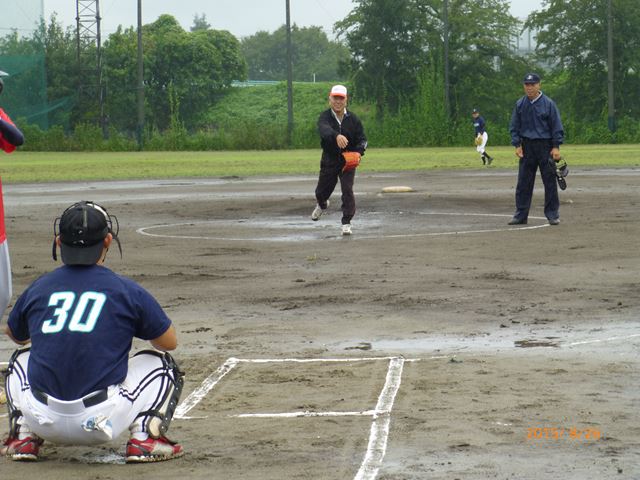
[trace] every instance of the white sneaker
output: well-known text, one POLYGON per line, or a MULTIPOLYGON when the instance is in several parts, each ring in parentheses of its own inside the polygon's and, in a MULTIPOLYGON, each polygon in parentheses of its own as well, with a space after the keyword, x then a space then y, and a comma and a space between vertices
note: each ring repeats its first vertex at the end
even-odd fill
MULTIPOLYGON (((317 204, 313 211, 311 215, 311 220, 316 221, 321 217, 325 210, 321 208, 319 204, 317 204)), ((327 199, 327 207, 328 209, 330 203, 327 199)))
POLYGON ((343 224, 342 227, 342 235, 351 235, 352 233, 352 229, 350 224, 343 224))

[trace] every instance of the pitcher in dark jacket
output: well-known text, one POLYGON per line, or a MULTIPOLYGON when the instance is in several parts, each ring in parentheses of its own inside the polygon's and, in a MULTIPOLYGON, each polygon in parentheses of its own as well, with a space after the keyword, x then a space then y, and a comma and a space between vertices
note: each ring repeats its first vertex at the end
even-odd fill
POLYGON ((322 112, 318 120, 318 130, 321 140, 322 152, 319 177, 315 193, 317 204, 311 215, 312 220, 317 221, 329 206, 329 199, 334 190, 338 180, 340 179, 342 207, 342 235, 348 235, 352 233, 351 222, 356 210, 353 188, 355 176, 355 169, 343 171, 345 163, 342 153, 346 151, 357 152, 363 156, 367 146, 367 141, 361 121, 355 114, 347 110, 347 88, 342 85, 334 85, 331 90, 329 96, 329 102, 330 108, 322 112))
POLYGON ((539 167, 545 191, 544 213, 551 225, 559 225, 559 200, 555 169, 549 160, 551 156, 556 163, 561 159, 559 148, 564 139, 563 127, 558 109, 554 102, 540 91, 540 76, 534 73, 528 73, 523 79, 525 95, 518 100, 512 114, 510 125, 512 144, 519 159, 519 170, 515 197, 516 210, 508 225, 527 224, 532 198, 536 174, 539 167))

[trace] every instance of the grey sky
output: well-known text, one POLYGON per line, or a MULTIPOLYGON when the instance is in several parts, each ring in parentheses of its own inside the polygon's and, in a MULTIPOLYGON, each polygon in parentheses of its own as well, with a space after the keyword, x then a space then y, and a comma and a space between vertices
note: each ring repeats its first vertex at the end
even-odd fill
MULTIPOLYGON (((142 0, 143 23, 154 21, 162 13, 172 14, 186 30, 191 26, 195 14, 205 14, 208 22, 215 29, 228 30, 238 38, 251 35, 260 30, 273 31, 285 23, 285 10, 286 0, 142 0)), ((290 0, 291 21, 299 26, 321 26, 330 35, 334 23, 344 17, 353 7, 352 0, 290 0)), ((135 25, 137 21, 137 0, 101 0, 102 32, 107 35, 115 30, 119 24, 126 26, 135 25)), ((64 25, 75 25, 75 0, 44 0, 46 19, 55 10, 64 25)), ((530 11, 540 8, 542 0, 513 0, 511 9, 514 16, 525 17, 530 11)), ((9 0, 0 0, 2 4, 9 0)), ((21 3, 25 0, 13 0, 21 3)))
MULTIPOLYGON (((148 23, 157 19, 160 14, 169 13, 175 17, 186 30, 192 25, 195 14, 205 14, 208 22, 215 29, 228 30, 237 37, 249 36, 260 30, 273 31, 285 23, 285 10, 286 0, 142 0, 143 23, 148 23)), ((76 15, 76 0, 0 0, 0 9, 4 18, 0 18, 0 36, 12 28, 28 33, 38 19, 37 11, 43 5, 46 19, 55 11, 64 26, 74 26, 76 15)), ((333 24, 347 15, 354 5, 352 0, 290 0, 291 21, 299 26, 321 26, 331 37, 333 24)), ((135 25, 137 21, 137 0, 100 0, 100 9, 102 20, 101 29, 104 37, 115 31, 118 25, 128 26, 135 25)), ((539 9, 543 0, 511 0, 511 13, 522 18, 535 9, 539 9)))

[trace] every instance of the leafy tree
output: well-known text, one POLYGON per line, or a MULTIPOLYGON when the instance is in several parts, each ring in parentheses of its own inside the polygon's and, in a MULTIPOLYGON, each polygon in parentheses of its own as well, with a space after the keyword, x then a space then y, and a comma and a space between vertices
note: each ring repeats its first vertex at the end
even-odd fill
MULTIPOLYGON (((549 62, 556 79, 556 96, 565 114, 577 119, 589 121, 601 119, 607 114, 607 0, 574 0, 570 2, 558 0, 548 0, 543 10, 530 14, 525 26, 539 30, 537 52, 541 59, 549 62)), ((640 3, 636 0, 613 0, 614 87, 616 108, 619 115, 626 115, 638 118, 640 111, 640 100, 637 94, 640 89, 640 3)))
MULTIPOLYGON (((350 57, 346 47, 338 42, 330 41, 321 28, 316 26, 299 28, 294 24, 291 28, 293 81, 335 81, 341 78, 339 74, 339 65, 350 57)), ((279 81, 287 79, 286 26, 284 25, 272 33, 262 31, 241 40, 242 49, 248 65, 248 77, 253 80, 275 80, 279 81)))
MULTIPOLYGON (((338 32, 344 36, 353 55, 350 70, 358 88, 366 97, 376 102, 379 115, 385 108, 395 111, 399 105, 408 103, 421 92, 434 90, 425 88, 424 78, 437 79, 433 75, 423 76, 425 68, 434 73, 434 68, 444 69, 444 0, 356 0, 356 6, 346 18, 336 24, 338 32)), ((510 41, 517 31, 518 21, 508 14, 508 3, 504 0, 450 0, 448 15, 450 94, 454 117, 468 113, 473 105, 482 108, 479 103, 495 107, 495 111, 506 109, 507 101, 511 102, 519 84, 515 79, 521 76, 523 62, 518 60, 510 46, 510 41)))
MULTIPOLYGON (((162 15, 154 23, 143 26, 144 76, 145 85, 146 117, 150 126, 163 130, 171 125, 171 100, 179 109, 178 115, 186 127, 193 128, 201 123, 204 113, 215 101, 216 95, 229 86, 233 80, 245 78, 246 66, 241 54, 239 41, 227 31, 197 30, 188 33, 180 26, 175 18, 169 15, 162 15)), ((121 125, 132 131, 135 126, 135 118, 130 114, 132 106, 136 104, 136 61, 137 37, 135 29, 119 29, 105 43, 105 73, 109 86, 109 113, 112 124, 121 125)))
POLYGON ((504 115, 509 116, 516 97, 522 94, 521 79, 527 69, 524 61, 517 56, 511 46, 511 40, 516 34, 519 25, 517 20, 509 14, 508 2, 500 0, 451 1, 450 24, 450 47, 451 69, 450 80, 452 87, 452 104, 458 116, 468 117, 473 107, 481 108, 485 114, 496 118, 504 115))
POLYGON ((378 116, 381 118, 385 108, 397 109, 403 96, 410 95, 416 92, 421 65, 425 62, 426 33, 425 16, 421 15, 420 0, 356 0, 356 6, 346 18, 335 25, 339 35, 343 35, 352 54, 350 70, 357 87, 363 96, 375 100, 378 116))

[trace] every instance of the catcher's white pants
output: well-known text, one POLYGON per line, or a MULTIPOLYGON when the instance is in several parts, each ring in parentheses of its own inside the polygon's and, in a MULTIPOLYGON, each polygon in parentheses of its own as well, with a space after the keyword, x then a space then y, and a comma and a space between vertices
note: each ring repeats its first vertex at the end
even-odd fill
POLYGON ((26 351, 18 355, 6 381, 8 400, 14 408, 21 411, 23 416, 18 419, 21 434, 31 432, 48 441, 61 444, 92 445, 108 442, 116 438, 128 428, 131 433, 143 431, 142 425, 145 417, 138 417, 138 414, 157 407, 158 399, 167 387, 166 371, 162 359, 155 355, 142 353, 129 359, 127 378, 121 384, 108 387, 108 399, 94 406, 85 407, 82 399, 71 401, 62 401, 49 396, 46 405, 34 397, 27 380, 26 375, 30 352, 26 351))
POLYGON ((0 243, 0 320, 12 297, 12 278, 10 260, 8 243, 6 239, 4 242, 0 243))
POLYGON ((482 143, 476 147, 478 153, 482 154, 485 152, 485 148, 488 140, 488 135, 486 131, 481 134, 482 139, 482 143))

